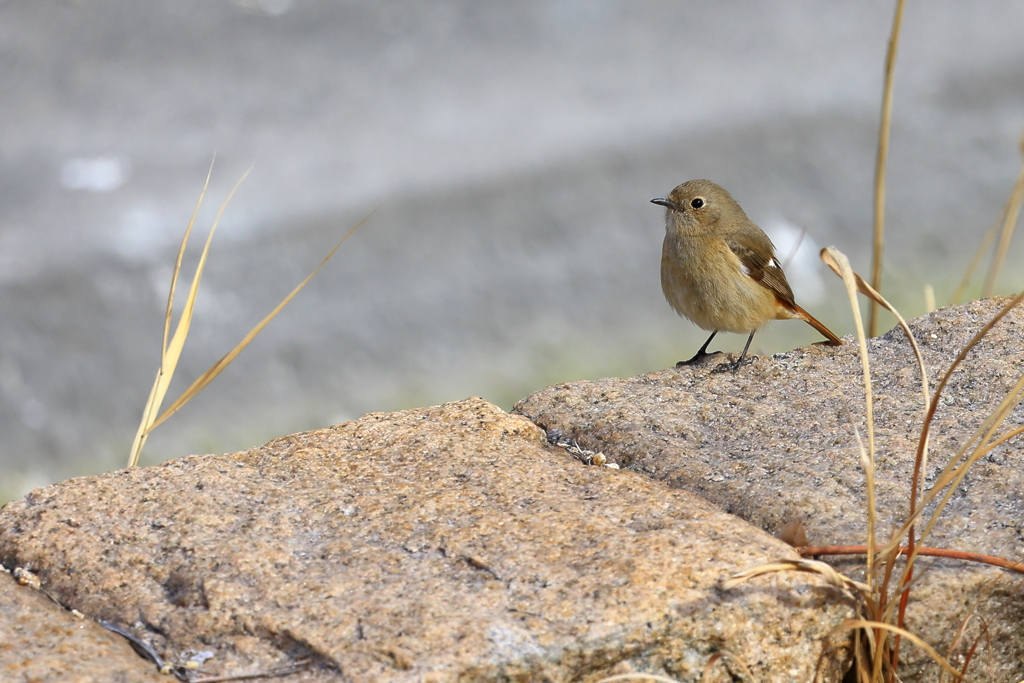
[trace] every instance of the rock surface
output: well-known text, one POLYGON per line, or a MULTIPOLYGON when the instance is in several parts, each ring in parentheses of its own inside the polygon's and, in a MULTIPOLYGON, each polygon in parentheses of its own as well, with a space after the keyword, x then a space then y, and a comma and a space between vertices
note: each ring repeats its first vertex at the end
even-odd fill
POLYGON ((0 646, 0 680, 14 682, 61 681, 67 683, 167 683, 167 679, 140 659, 125 640, 89 620, 77 617, 56 605, 40 592, 17 584, 9 574, 0 571, 0 646))
MULTIPOLYGON (((610 461, 679 489, 691 491, 772 533, 793 521, 802 521, 812 546, 866 543, 865 483, 854 427, 867 439, 862 371, 855 340, 842 347, 813 346, 756 360, 736 373, 713 373, 707 365, 666 370, 630 379, 607 379, 551 386, 519 402, 513 410, 579 441, 582 447, 603 452, 610 461)), ((941 560, 934 563, 914 590, 908 626, 944 653, 961 622, 976 603, 987 621, 993 644, 992 665, 996 680, 1024 679, 1024 591, 1019 576, 981 565, 941 560)), ((870 341, 877 447, 878 531, 882 540, 904 520, 923 408, 919 373, 905 334, 898 328, 870 341)), ((1024 473, 1021 436, 994 450, 974 466, 942 516, 927 544, 999 556, 1019 562, 1024 558, 1024 473)), ((1024 312, 1019 307, 1002 320, 968 357, 944 391, 931 432, 930 460, 926 472, 926 487, 1024 373, 1024 312)), ((937 311, 909 323, 924 355, 932 388, 968 340, 1006 303, 1006 298, 980 301, 937 311)), ((911 661, 903 680, 932 671, 917 652, 903 650, 911 661)), ((1001 431, 1024 425, 1024 408, 1016 407, 1001 431)))
MULTIPOLYGON (((634 671, 658 672, 684 681, 697 680, 714 652, 729 651, 763 681, 808 680, 828 632, 852 611, 837 593, 811 576, 770 576, 725 592, 719 582, 740 569, 795 553, 786 545, 697 497, 632 472, 585 466, 549 443, 538 427, 479 399, 392 414, 374 414, 327 429, 285 437, 234 456, 189 456, 157 466, 71 480, 34 492, 0 510, 0 562, 31 568, 64 604, 132 631, 173 663, 186 651, 212 650, 203 675, 238 673, 308 659, 310 668, 280 681, 596 681, 610 674, 634 671)), ((740 671, 728 656, 716 665, 719 680, 728 680, 723 667, 740 671)))

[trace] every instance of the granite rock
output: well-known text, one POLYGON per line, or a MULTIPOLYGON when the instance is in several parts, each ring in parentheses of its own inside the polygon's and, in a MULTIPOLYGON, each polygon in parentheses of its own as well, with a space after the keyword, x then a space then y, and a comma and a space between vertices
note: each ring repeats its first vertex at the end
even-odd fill
POLYGON ((135 653, 126 640, 90 620, 76 616, 53 602, 41 592, 30 587, 19 585, 6 571, 0 574, 0 680, 14 682, 28 682, 60 681, 66 683, 156 683, 167 680, 135 653))
MULTIPOLYGON (((843 596, 811 575, 775 575, 726 591, 720 582, 739 570, 795 552, 777 539, 690 493, 634 472, 584 465, 550 443, 533 423, 476 399, 392 414, 374 414, 329 428, 282 438, 234 455, 185 457, 156 466, 75 479, 34 491, 0 510, 0 562, 30 568, 61 603, 129 630, 174 664, 188 651, 212 651, 201 673, 224 676, 308 659, 310 668, 280 681, 597 681, 609 674, 653 671, 683 681, 697 680, 714 652, 731 653, 715 667, 720 681, 742 661, 760 681, 807 680, 834 625, 853 612, 843 596)), ((841 663, 830 661, 826 679, 835 680, 841 663)))
MULTIPOLYGON (((717 355, 710 364, 680 367, 626 379, 606 379, 554 385, 522 400, 513 409, 546 429, 558 429, 585 448, 603 452, 614 463, 676 489, 692 492, 772 534, 795 522, 802 523, 811 547, 866 543, 865 481, 855 430, 867 442, 865 395, 856 340, 848 336, 843 347, 818 345, 756 359, 736 372, 715 373, 713 365, 728 360, 717 355)), ((922 561, 930 567, 914 589, 907 625, 944 654, 962 621, 976 605, 986 621, 992 640, 991 669, 997 680, 1024 679, 1024 589, 1019 576, 986 566, 948 560, 922 561)), ((924 413, 919 372, 905 334, 899 327, 868 342, 874 401, 879 539, 886 540, 907 514, 912 468, 924 413)), ((1020 562, 1024 556, 1024 469, 1021 465, 1023 435, 992 451, 973 467, 927 540, 928 545, 993 555, 1020 562)), ((931 429, 930 456, 925 472, 926 488, 1024 373, 1024 310, 1012 310, 968 356, 944 391, 931 429)), ((1002 297, 946 308, 909 322, 923 355, 932 389, 966 343, 1008 300, 1002 297)), ((920 675, 933 679, 935 670, 913 648, 904 647, 904 680, 920 675)), ((1024 408, 1018 406, 1004 423, 1003 432, 1024 425, 1024 408)), ((835 559, 835 564, 856 575, 854 562, 835 559)))

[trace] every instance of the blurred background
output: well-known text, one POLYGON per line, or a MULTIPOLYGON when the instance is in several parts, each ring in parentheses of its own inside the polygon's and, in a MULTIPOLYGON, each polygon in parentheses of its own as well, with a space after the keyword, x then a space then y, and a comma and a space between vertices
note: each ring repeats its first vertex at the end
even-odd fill
MULTIPOLYGON (((0 501, 53 481, 123 466, 158 364, 164 309, 176 249, 215 153, 213 179, 183 275, 190 277, 206 229, 234 182, 253 165, 216 233, 188 344, 167 403, 229 349, 312 269, 349 227, 380 207, 343 249, 226 372, 150 438, 142 464, 192 453, 236 451, 290 433, 360 416, 481 395, 508 410, 514 401, 553 382, 657 371, 691 355, 707 335, 667 307, 658 284, 664 210, 648 203, 688 178, 706 177, 726 186, 778 245, 799 302, 842 335, 853 329, 837 280, 816 259, 820 246, 837 245, 868 275, 874 162, 885 53, 894 2, 581 0, 350 2, 339 0, 0 0, 0 501)), ((980 0, 967 12, 959 1, 908 2, 897 70, 889 184, 885 291, 909 317, 925 313, 924 285, 933 285, 940 306, 948 301, 984 232, 997 220, 1021 165, 1017 146, 1024 120, 1024 2, 980 0)), ((755 352, 770 353, 820 340, 809 325, 775 322, 755 339, 755 352)), ((1006 293, 1024 286, 1016 246, 997 290, 1006 293)), ((741 349, 741 335, 721 335, 718 348, 741 349)))

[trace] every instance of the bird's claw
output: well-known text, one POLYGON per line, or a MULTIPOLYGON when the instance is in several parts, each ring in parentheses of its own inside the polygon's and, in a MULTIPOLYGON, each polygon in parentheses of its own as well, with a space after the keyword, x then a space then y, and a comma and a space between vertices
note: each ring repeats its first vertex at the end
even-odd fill
POLYGON ((739 368, 744 365, 751 364, 754 360, 755 356, 749 356, 751 357, 741 358, 734 362, 722 363, 711 369, 711 373, 722 373, 730 371, 734 373, 738 372, 739 368))
POLYGON ((715 351, 709 353, 705 352, 703 353, 699 352, 694 356, 688 360, 684 361, 680 361, 676 363, 675 367, 680 367, 694 365, 701 363, 706 358, 723 353, 719 351, 715 351))

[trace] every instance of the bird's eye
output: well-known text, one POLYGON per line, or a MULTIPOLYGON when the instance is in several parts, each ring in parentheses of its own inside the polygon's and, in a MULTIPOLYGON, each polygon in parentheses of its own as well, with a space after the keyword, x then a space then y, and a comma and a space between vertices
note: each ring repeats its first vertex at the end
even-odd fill
POLYGON ((705 204, 705 200, 701 197, 697 197, 691 200, 690 204, 694 209, 698 209, 702 208, 705 204))

